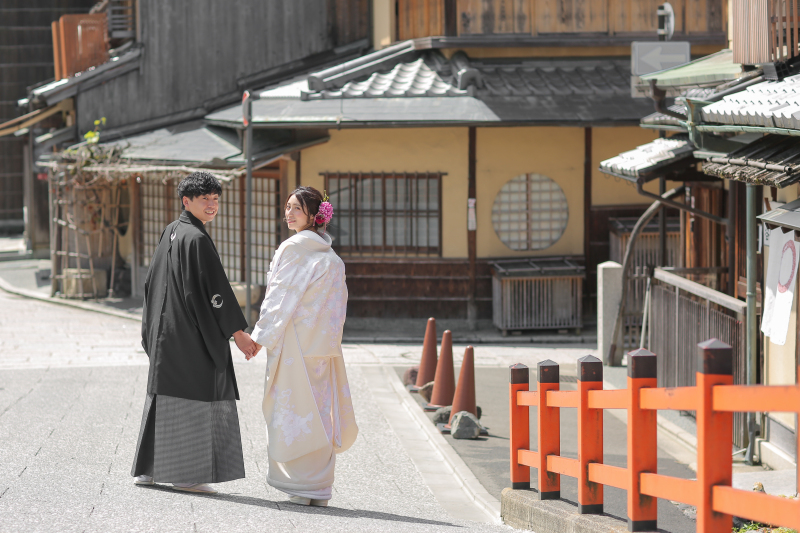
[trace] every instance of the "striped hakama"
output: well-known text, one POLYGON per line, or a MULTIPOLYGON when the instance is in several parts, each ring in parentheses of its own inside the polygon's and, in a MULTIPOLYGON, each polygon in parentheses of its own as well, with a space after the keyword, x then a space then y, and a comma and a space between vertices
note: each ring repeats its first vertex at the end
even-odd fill
POLYGON ((162 395, 147 394, 131 476, 146 475, 153 477, 155 482, 170 483, 213 483, 229 481, 245 477, 239 422, 235 400, 205 402, 162 395))

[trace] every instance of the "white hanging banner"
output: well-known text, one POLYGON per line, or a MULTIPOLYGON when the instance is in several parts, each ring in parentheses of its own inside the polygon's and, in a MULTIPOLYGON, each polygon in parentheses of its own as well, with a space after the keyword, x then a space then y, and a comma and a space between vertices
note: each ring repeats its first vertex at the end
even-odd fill
POLYGON ((761 330, 770 340, 774 345, 785 345, 792 306, 797 273, 799 248, 794 239, 795 231, 784 233, 778 229, 770 232, 769 261, 766 280, 762 325, 761 330))

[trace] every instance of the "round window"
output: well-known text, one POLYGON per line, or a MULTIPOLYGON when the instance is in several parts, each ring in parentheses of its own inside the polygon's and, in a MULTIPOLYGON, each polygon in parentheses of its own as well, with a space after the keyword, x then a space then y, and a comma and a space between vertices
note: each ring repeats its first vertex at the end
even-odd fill
POLYGON ((547 248, 559 240, 566 228, 568 220, 568 206, 566 197, 560 186, 548 177, 539 174, 531 173, 518 176, 508 181, 497 194, 492 209, 492 220, 493 226, 500 240, 511 249, 520 251, 539 250, 547 248))

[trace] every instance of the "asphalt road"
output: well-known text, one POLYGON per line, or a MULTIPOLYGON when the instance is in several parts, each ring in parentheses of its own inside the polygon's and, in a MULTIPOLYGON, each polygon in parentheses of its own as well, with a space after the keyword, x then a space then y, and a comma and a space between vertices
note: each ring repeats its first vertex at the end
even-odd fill
MULTIPOLYGON (((0 292, 0 532, 221 531, 249 532, 254 531, 404 531, 509 531, 508 527, 454 519, 439 505, 375 402, 360 365, 347 366, 360 434, 352 449, 338 456, 333 498, 329 508, 300 507, 288 503, 286 495, 266 485, 267 450, 261 406, 265 361, 236 362, 236 371, 242 398, 238 403, 247 478, 217 485, 220 495, 206 496, 177 492, 166 486, 140 487, 133 485, 130 473, 145 395, 147 360, 139 345, 139 325, 133 321, 26 299, 0 292)), ((352 348, 353 359, 358 361, 357 350, 352 348)))

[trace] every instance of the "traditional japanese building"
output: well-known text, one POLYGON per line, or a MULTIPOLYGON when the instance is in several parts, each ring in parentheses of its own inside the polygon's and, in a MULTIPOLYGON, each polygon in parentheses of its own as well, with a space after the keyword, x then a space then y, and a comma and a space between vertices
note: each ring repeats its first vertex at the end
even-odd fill
MULTIPOLYGON (((629 182, 599 173, 598 162, 654 139, 657 133, 638 128, 640 119, 654 111, 651 100, 631 97, 630 42, 656 38, 656 2, 625 7, 592 2, 553 10, 549 3, 375 0, 363 9, 369 18, 354 17, 317 46, 298 43, 277 56, 245 47, 242 62, 231 47, 212 77, 183 50, 180 58, 148 51, 164 49, 155 34, 178 46, 181 38, 167 35, 171 11, 142 14, 157 33, 142 24, 142 39, 95 69, 31 91, 28 102, 52 107, 60 94, 78 99, 80 134, 94 128, 93 121, 105 116, 109 122, 100 134, 100 145, 119 147, 113 167, 96 164, 80 171, 125 181, 133 230, 124 260, 139 281, 160 230, 178 211, 170 192, 173 181, 193 167, 216 169, 227 180, 230 220, 215 230, 232 280, 243 279, 243 166, 241 89, 253 88, 254 172, 256 223, 254 281, 263 280, 270 256, 281 239, 280 200, 299 183, 328 190, 337 211, 333 227, 335 246, 347 264, 352 316, 491 318, 493 313, 492 262, 516 258, 535 271, 539 260, 558 260, 567 276, 585 282, 541 289, 540 312, 550 313, 564 297, 575 302, 573 316, 592 303, 595 265, 609 258, 609 218, 639 215, 647 205, 629 182), (198 92, 178 74, 156 79, 156 72, 172 72, 172 64, 203 89, 198 92)), ((710 54, 725 46, 725 3, 721 0, 687 0, 677 4, 676 38, 691 41, 694 55, 710 54)), ((330 2, 319 13, 343 13, 341 2, 330 2)), ((217 21, 203 31, 209 35, 225 25, 217 21)), ((657 193, 656 182, 644 188, 657 193)))

